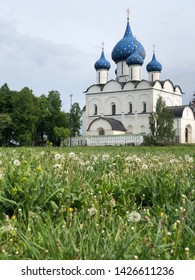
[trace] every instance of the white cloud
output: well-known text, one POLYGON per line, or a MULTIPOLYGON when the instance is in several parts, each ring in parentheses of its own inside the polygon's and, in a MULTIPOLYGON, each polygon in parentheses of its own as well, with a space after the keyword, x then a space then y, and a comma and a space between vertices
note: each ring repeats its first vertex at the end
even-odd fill
POLYGON ((53 89, 60 91, 65 110, 69 110, 69 95, 73 93, 73 102, 79 102, 83 106, 85 102, 84 91, 95 82, 95 72, 93 65, 100 55, 101 49, 101 41, 104 40, 106 57, 112 65, 109 77, 114 78, 115 66, 111 59, 111 52, 116 43, 122 38, 126 25, 126 9, 130 6, 131 14, 131 26, 134 34, 144 47, 147 54, 143 68, 143 77, 147 79, 146 65, 152 57, 152 44, 156 43, 156 56, 163 66, 162 79, 172 79, 174 84, 179 84, 185 93, 184 104, 188 102, 195 88, 194 78, 195 68, 195 57, 194 53, 195 45, 195 19, 194 15, 195 1, 181 2, 177 0, 166 0, 162 1, 150 0, 146 1, 138 0, 133 2, 128 0, 87 0, 83 1, 45 0, 1 0, 0 19, 0 63, 1 67, 0 84, 7 82, 10 88, 19 90, 25 86, 30 87, 36 95, 46 94, 53 89))

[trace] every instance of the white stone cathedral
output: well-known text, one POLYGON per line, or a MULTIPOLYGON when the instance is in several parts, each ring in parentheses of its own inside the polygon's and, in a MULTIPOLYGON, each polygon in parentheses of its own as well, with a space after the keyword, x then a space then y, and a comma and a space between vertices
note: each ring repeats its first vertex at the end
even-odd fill
POLYGON ((182 105, 182 97, 183 93, 180 86, 173 84, 169 79, 165 80, 161 80, 162 65, 157 61, 154 47, 152 59, 146 66, 148 74, 148 80, 142 79, 142 68, 146 54, 144 48, 141 44, 134 36, 131 30, 129 19, 129 10, 127 13, 127 26, 123 38, 117 43, 112 52, 112 60, 116 63, 115 80, 109 80, 108 74, 111 66, 105 57, 104 50, 104 45, 102 45, 102 51, 100 59, 96 62, 94 66, 96 73, 96 83, 92 85, 85 91, 86 101, 86 105, 83 109, 82 120, 82 136, 87 138, 96 137, 96 143, 98 138, 112 136, 116 137, 111 139, 123 139, 121 143, 128 143, 129 136, 146 135, 150 133, 149 124, 149 117, 150 113, 155 111, 157 99, 162 96, 167 106, 173 113, 175 117, 174 126, 176 133, 175 141, 182 143, 195 143, 195 114, 189 105, 182 105))

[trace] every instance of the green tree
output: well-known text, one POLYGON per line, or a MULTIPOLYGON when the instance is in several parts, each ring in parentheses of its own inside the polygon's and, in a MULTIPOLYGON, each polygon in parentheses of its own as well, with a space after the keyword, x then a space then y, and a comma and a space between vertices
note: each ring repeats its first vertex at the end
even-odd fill
MULTIPOLYGON (((66 145, 64 143, 64 140, 70 137, 70 129, 68 128, 58 127, 54 127, 54 133, 56 137, 57 138, 58 138, 60 142, 60 146, 66 145)), ((57 140, 56 141, 57 143, 57 140)))
POLYGON ((11 91, 6 83, 0 88, 0 112, 3 113, 10 113, 13 109, 13 98, 15 91, 11 91))
POLYGON ((19 92, 18 92, 14 95, 13 102, 13 110, 11 114, 13 122, 14 134, 15 140, 19 142, 20 142, 21 145, 33 145, 34 139, 35 139, 36 129, 38 121, 39 111, 38 103, 37 99, 29 88, 25 87, 19 92))
MULTIPOLYGON (((9 115, 10 119, 12 119, 11 117, 11 113, 13 109, 13 98, 16 92, 9 89, 8 85, 5 83, 0 89, 0 114, 4 114, 9 115)), ((1 134, 2 132, 1 139, 1 143, 2 145, 6 145, 10 140, 12 136, 13 126, 13 124, 11 120, 6 126, 4 129, 1 129, 1 134)))
POLYGON ((67 113, 66 113, 62 111, 61 110, 62 103, 60 97, 60 93, 57 91, 50 91, 47 98, 49 103, 48 109, 49 115, 48 113, 48 118, 46 119, 47 123, 46 128, 46 133, 48 137, 48 140, 54 144, 54 146, 57 145, 59 145, 59 141, 56 141, 56 136, 54 132, 54 127, 59 127, 68 128, 69 126, 68 117, 67 113))
POLYGON ((73 136, 73 137, 77 135, 80 135, 81 121, 81 110, 79 105, 77 102, 73 104, 71 108, 69 117, 70 119, 70 124, 71 136, 73 136))
POLYGON ((174 117, 170 110, 166 107, 166 104, 162 97, 160 96, 157 101, 156 106, 156 112, 151 113, 149 117, 149 124, 151 135, 151 139, 154 144, 160 143, 161 144, 167 143, 174 139, 175 131, 173 128, 174 122, 174 117))
POLYGON ((39 119, 37 124, 36 137, 36 143, 39 144, 43 144, 45 139, 45 134, 47 137, 48 142, 52 142, 54 146, 56 146, 60 145, 60 137, 57 136, 54 129, 56 127, 60 128, 59 127, 64 129, 69 128, 69 118, 68 113, 61 111, 61 104, 60 93, 57 91, 49 91, 48 96, 42 95, 38 98, 39 114, 39 119))
POLYGON ((47 97, 44 94, 39 97, 38 98, 38 120, 36 130, 35 142, 41 144, 43 144, 45 140, 43 136, 47 134, 47 130, 49 126, 49 120, 51 116, 51 112, 49 110, 49 101, 47 97))
POLYGON ((0 114, 0 141, 3 137, 3 132, 11 123, 11 119, 9 115, 7 114, 0 114))

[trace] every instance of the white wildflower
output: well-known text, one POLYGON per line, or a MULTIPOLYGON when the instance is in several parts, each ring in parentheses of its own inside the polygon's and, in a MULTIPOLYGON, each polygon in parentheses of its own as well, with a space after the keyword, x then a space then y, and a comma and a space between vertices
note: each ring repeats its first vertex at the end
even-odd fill
POLYGON ((146 170, 147 168, 148 170, 148 166, 145 164, 143 164, 142 167, 142 169, 146 170))
POLYGON ((61 155, 59 154, 55 154, 55 160, 59 160, 61 157, 61 155))
POLYGON ((54 169, 58 170, 62 168, 63 167, 59 164, 55 164, 54 166, 53 164, 54 169))
POLYGON ((139 222, 141 220, 141 216, 138 212, 134 211, 132 211, 129 215, 129 220, 132 222, 139 222))
POLYGON ((75 158, 76 154, 74 152, 70 152, 68 156, 70 157, 68 158, 75 158))
POLYGON ((87 166, 86 169, 88 171, 94 171, 94 168, 91 166, 87 166))
POLYGON ((110 201, 110 205, 113 207, 117 206, 116 205, 115 199, 112 197, 110 201))
POLYGON ((131 157, 129 156, 125 158, 125 161, 130 161, 131 159, 131 157))
POLYGON ((94 216, 97 212, 96 208, 92 207, 89 209, 88 210, 90 216, 94 216))
POLYGON ((19 166, 20 165, 20 161, 16 159, 16 160, 13 161, 13 163, 15 166, 19 166))
POLYGON ((109 155, 107 154, 103 154, 102 157, 102 159, 106 161, 107 160, 109 159, 109 155))

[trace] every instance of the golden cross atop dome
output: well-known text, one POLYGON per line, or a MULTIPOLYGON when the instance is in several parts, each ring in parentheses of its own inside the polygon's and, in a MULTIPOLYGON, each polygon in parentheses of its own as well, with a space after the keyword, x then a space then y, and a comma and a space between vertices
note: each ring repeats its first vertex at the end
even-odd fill
POLYGON ((154 43, 153 45, 153 53, 155 53, 155 52, 156 47, 154 43))
POLYGON ((102 41, 102 51, 104 51, 104 45, 105 45, 104 41, 102 41))
POLYGON ((129 22, 130 18, 130 9, 128 7, 127 12, 127 19, 129 22))

